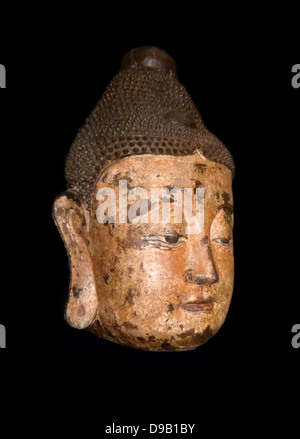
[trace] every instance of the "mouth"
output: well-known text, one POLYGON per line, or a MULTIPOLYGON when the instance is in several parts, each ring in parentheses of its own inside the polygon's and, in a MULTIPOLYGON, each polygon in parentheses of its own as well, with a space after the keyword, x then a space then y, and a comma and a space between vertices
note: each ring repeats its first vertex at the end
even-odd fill
POLYGON ((180 305, 185 311, 197 313, 195 312, 211 312, 215 306, 216 302, 212 300, 203 300, 199 299, 190 302, 186 302, 186 303, 180 305))

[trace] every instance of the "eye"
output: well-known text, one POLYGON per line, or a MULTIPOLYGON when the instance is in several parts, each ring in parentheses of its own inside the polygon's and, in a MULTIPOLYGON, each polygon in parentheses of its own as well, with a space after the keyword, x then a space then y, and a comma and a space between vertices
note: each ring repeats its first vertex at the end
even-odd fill
POLYGON ((182 243, 187 241, 187 239, 183 236, 179 235, 167 234, 169 235, 164 235, 160 237, 158 237, 161 241, 169 244, 173 244, 173 245, 182 243))
POLYGON ((231 239, 220 237, 222 238, 217 238, 213 239, 213 242, 215 242, 219 243, 223 245, 229 245, 233 242, 232 241, 231 239))
POLYGON ((179 236, 171 235, 165 235, 164 238, 167 243, 172 244, 176 244, 179 240, 179 236))
POLYGON ((144 240, 154 244, 155 245, 163 246, 163 244, 176 245, 187 241, 187 239, 183 236, 176 234, 169 234, 167 235, 155 235, 145 236, 144 240))
POLYGON ((228 212, 223 208, 218 211, 212 223, 211 228, 210 234, 211 238, 211 241, 215 243, 220 244, 225 247, 229 247, 233 242, 232 238, 233 218, 232 213, 228 212))

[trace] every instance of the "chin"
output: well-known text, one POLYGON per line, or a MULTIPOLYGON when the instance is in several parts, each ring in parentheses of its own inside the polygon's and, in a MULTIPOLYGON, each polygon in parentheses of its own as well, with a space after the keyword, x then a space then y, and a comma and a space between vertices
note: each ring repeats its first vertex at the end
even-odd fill
POLYGON ((193 350, 207 342, 217 331, 212 329, 209 325, 202 331, 196 332, 194 328, 175 335, 171 335, 166 332, 161 334, 154 331, 152 331, 158 335, 149 335, 149 333, 139 333, 138 335, 134 329, 113 331, 107 328, 101 331, 101 334, 96 334, 98 336, 122 345, 136 349, 142 350, 162 352, 177 351, 177 352, 182 351, 193 350))

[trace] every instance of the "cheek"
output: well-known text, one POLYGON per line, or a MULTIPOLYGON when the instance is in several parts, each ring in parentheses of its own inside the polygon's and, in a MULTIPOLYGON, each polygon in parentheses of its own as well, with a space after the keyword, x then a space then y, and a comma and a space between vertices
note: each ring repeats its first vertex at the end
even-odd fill
POLYGON ((156 296, 156 300, 162 299, 167 293, 171 285, 177 285, 184 280, 180 274, 183 271, 178 269, 178 265, 167 255, 162 256, 156 251, 153 252, 148 250, 142 251, 128 250, 125 254, 119 253, 116 263, 110 264, 106 261, 105 265, 99 265, 99 285, 104 282, 104 290, 109 296, 109 291, 117 290, 119 296, 124 296, 129 288, 136 289, 139 293, 138 297, 141 298, 145 296, 156 296))
POLYGON ((164 250, 152 249, 148 249, 135 255, 137 260, 141 261, 142 270, 141 270, 143 283, 155 288, 162 289, 165 291, 166 286, 182 281, 182 277, 184 260, 182 256, 179 252, 164 250))
MULTIPOLYGON (((163 251, 158 251, 154 249, 141 250, 127 249, 126 253, 121 251, 118 255, 116 264, 107 264, 103 265, 99 264, 97 290, 99 301, 99 312, 112 320, 120 322, 133 321, 137 322, 141 320, 146 321, 150 318, 155 319, 165 314, 167 315, 170 310, 170 304, 175 304, 180 300, 181 290, 184 291, 184 283, 182 274, 182 270, 178 270, 179 262, 175 263, 175 256, 163 251)), ((114 260, 110 256, 109 260, 114 260)))
POLYGON ((231 297, 232 292, 233 288, 234 276, 234 268, 233 247, 224 247, 219 244, 213 244, 212 246, 213 256, 219 279, 218 283, 216 285, 216 289, 221 295, 231 297))

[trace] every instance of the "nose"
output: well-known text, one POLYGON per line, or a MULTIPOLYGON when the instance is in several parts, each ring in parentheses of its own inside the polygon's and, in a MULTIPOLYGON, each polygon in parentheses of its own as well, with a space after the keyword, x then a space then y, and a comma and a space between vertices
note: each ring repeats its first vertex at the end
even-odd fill
POLYGON ((208 235, 201 239, 195 235, 190 235, 190 239, 188 240, 188 244, 187 267, 184 274, 185 282, 200 285, 211 285, 215 283, 219 280, 214 261, 208 237, 208 235))

